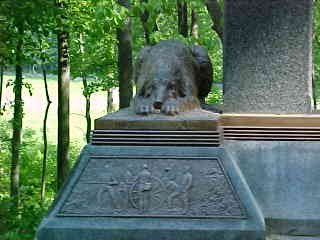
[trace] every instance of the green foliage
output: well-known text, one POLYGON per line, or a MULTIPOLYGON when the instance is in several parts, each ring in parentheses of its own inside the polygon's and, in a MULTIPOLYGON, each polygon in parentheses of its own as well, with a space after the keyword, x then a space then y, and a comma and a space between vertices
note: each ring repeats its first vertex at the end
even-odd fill
POLYGON ((71 35, 71 72, 74 77, 79 76, 84 77, 93 76, 96 80, 91 81, 83 92, 85 96, 89 96, 95 92, 103 90, 104 91, 118 85, 117 81, 116 68, 117 58, 115 50, 115 46, 117 42, 116 37, 116 30, 122 23, 127 13, 126 8, 120 7, 116 1, 109 1, 103 0, 95 1, 73 0, 70 5, 69 12, 71 15, 76 17, 70 19, 70 24, 72 28, 71 35))
POLYGON ((320 94, 320 2, 318 1, 314 1, 314 26, 313 45, 313 56, 314 68, 314 72, 315 84, 316 84, 315 88, 316 92, 315 91, 315 96, 319 102, 320 94))
MULTIPOLYGON (((140 16, 143 11, 146 10, 151 14, 148 20, 148 26, 151 33, 151 42, 154 44, 162 40, 169 39, 178 39, 189 44, 198 44, 204 46, 208 51, 213 64, 214 76, 214 82, 222 82, 223 77, 222 68, 222 59, 223 53, 222 44, 217 34, 211 28, 212 24, 211 19, 206 8, 203 0, 188 0, 189 10, 188 16, 192 15, 190 10, 194 9, 198 14, 199 36, 198 40, 191 36, 186 39, 179 34, 177 24, 178 19, 177 18, 176 1, 168 0, 150 0, 146 3, 136 0, 131 12, 131 16, 133 16, 133 32, 134 54, 135 56, 144 45, 143 32, 140 20, 140 16), (159 30, 153 32, 153 30, 155 23, 158 29, 159 30)), ((189 18, 189 27, 191 23, 190 16, 189 18)))
MULTIPOLYGON (((151 35, 151 43, 154 44, 163 39, 175 38, 190 44, 202 44, 208 49, 214 65, 214 79, 219 83, 222 79, 222 51, 221 42, 211 28, 211 20, 204 5, 202 0, 188 0, 190 16, 191 9, 195 9, 199 16, 199 39, 189 37, 185 39, 178 33, 176 5, 175 1, 163 0, 133 1, 131 10, 121 7, 116 0, 72 0, 58 1, 64 3, 63 8, 57 8, 54 1, 49 0, 21 1, 4 0, 1 2, 0 17, 0 61, 10 64, 15 64, 15 47, 18 40, 23 38, 23 64, 49 64, 56 61, 56 31, 61 30, 67 30, 70 36, 71 72, 74 77, 86 76, 88 80, 88 86, 82 91, 85 97, 99 91, 104 91, 118 85, 117 80, 117 48, 116 29, 120 27, 129 14, 133 19, 133 35, 134 57, 145 44, 140 16, 145 11, 150 12, 147 25, 151 35), (17 33, 17 26, 22 26, 23 34, 17 33)), ((7 122, 1 121, 0 126, 1 153, 0 164, 1 179, 0 184, 0 220, 0 235, 0 239, 33 239, 37 225, 53 199, 56 191, 56 144, 48 143, 48 154, 46 196, 46 202, 40 202, 40 187, 42 151, 43 147, 40 132, 28 129, 24 130, 21 151, 21 203, 20 208, 13 211, 9 195, 10 175, 10 167, 11 127, 7 122)), ((221 93, 214 88, 208 98, 209 102, 221 102, 221 93)), ((71 159, 75 159, 79 152, 80 144, 74 143, 71 149, 71 159)), ((32 82, 24 82, 23 85, 32 93, 32 82)))
MULTIPOLYGON (((42 152, 43 148, 41 138, 34 130, 30 129, 24 130, 23 137, 23 141, 21 149, 21 204, 19 209, 10 208, 12 203, 9 196, 10 150, 11 127, 9 123, 4 121, 0 121, 0 152, 1 156, 0 161, 0 233, 0 239, 7 240, 33 240, 36 229, 42 218, 46 212, 56 193, 56 145, 51 143, 48 146, 48 158, 47 192, 45 201, 41 203, 40 196, 40 188, 42 152)), ((74 163, 80 150, 81 144, 73 141, 70 154, 73 163, 74 163)))
POLYGON ((214 85, 213 84, 211 91, 207 97, 206 100, 207 103, 210 104, 222 103, 223 99, 223 93, 221 89, 214 85))

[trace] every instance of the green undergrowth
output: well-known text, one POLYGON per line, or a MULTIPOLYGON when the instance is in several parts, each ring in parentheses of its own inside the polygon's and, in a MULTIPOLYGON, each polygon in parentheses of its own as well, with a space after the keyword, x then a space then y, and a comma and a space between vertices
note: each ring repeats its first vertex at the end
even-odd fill
MULTIPOLYGON (((40 201, 40 186, 42 167, 42 159, 43 145, 41 136, 35 131, 31 129, 24 129, 22 146, 20 150, 21 154, 20 167, 20 195, 21 199, 19 208, 15 210, 10 199, 10 164, 11 156, 10 152, 11 140, 11 123, 0 120, 0 210, 0 240, 33 240, 36 229, 41 220, 54 198, 56 191, 56 145, 49 142, 48 147, 47 172, 46 185, 46 197, 44 201, 40 201)), ((73 165, 83 144, 72 140, 70 152, 70 158, 73 165)))

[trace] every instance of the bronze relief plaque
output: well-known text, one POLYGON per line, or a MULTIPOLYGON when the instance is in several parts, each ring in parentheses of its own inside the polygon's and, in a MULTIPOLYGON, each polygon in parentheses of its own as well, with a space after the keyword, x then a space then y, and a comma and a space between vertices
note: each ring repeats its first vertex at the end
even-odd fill
POLYGON ((103 156, 99 157, 91 157, 60 210, 58 216, 109 217, 159 217, 204 218, 246 218, 246 213, 239 199, 223 166, 218 158, 172 157, 114 157, 103 156))

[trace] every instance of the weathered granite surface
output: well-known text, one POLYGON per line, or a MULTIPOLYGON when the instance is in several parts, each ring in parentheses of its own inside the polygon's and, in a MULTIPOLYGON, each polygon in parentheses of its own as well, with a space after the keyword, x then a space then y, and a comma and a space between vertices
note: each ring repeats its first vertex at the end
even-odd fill
POLYGON ((267 237, 267 240, 320 240, 320 235, 319 237, 315 237, 299 236, 294 236, 278 235, 271 235, 267 237))
POLYGON ((312 0, 254 0, 225 0, 225 28, 224 51, 224 112, 304 113, 311 111, 311 97, 312 49, 312 0))
POLYGON ((49 212, 40 225, 37 236, 38 240, 68 240, 72 239, 86 240, 179 240, 265 240, 265 227, 263 217, 242 175, 234 161, 223 148, 185 147, 118 147, 98 146, 86 145, 68 181, 60 193, 49 212), (92 185, 91 187, 77 188, 84 184, 92 185), (171 170, 176 176, 172 176, 171 170))
POLYGON ((261 208, 265 217, 267 226, 271 232, 281 234, 290 235, 313 236, 320 236, 320 165, 319 156, 320 142, 297 142, 261 141, 257 142, 253 141, 225 141, 224 145, 227 149, 229 153, 233 155, 238 164, 261 208))
POLYGON ((127 108, 114 113, 108 114, 105 116, 95 120, 95 130, 163 130, 173 130, 177 131, 182 130, 190 130, 188 131, 196 130, 201 131, 199 130, 214 131, 218 129, 219 123, 219 114, 204 110, 199 108, 184 112, 179 113, 178 115, 172 116, 164 115, 166 114, 157 113, 146 115, 139 115, 135 114, 131 108, 127 108))
POLYGON ((145 156, 144 158, 132 156, 118 157, 100 157, 91 157, 86 168, 80 176, 72 191, 59 212, 58 216, 92 216, 137 217, 170 217, 183 218, 187 217, 200 218, 218 218, 222 217, 235 218, 246 218, 247 214, 231 184, 218 158, 178 157, 151 157, 145 156))

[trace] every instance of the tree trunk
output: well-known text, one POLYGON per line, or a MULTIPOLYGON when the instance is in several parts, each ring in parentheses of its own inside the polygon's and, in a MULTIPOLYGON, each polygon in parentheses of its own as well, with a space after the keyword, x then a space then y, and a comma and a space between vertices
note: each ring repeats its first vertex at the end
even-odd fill
POLYGON ((87 81, 86 76, 85 74, 82 74, 82 79, 84 90, 84 94, 86 101, 86 109, 85 113, 86 121, 86 140, 88 144, 90 142, 91 128, 91 122, 92 122, 90 113, 91 105, 90 97, 90 93, 87 92, 88 85, 87 81))
MULTIPOLYGON (((145 43, 148 45, 150 45, 150 34, 148 26, 149 12, 148 10, 145 10, 141 12, 140 18, 142 26, 144 31, 145 43)), ((146 3, 149 1, 147 0, 141 0, 142 3, 146 3)))
POLYGON ((188 37, 188 12, 187 3, 183 0, 177 0, 177 4, 178 20, 178 30, 180 34, 186 38, 188 37))
POLYGON ((191 31, 190 35, 192 36, 196 39, 200 38, 199 37, 199 35, 198 28, 199 30, 198 19, 198 14, 196 10, 192 9, 191 22, 191 31))
POLYGON ((4 73, 4 65, 5 64, 1 63, 0 70, 0 116, 2 113, 2 103, 3 89, 4 73))
POLYGON ((91 105, 90 96, 91 98, 91 93, 88 92, 88 84, 85 71, 83 67, 85 61, 83 57, 85 52, 84 47, 84 40, 83 35, 81 32, 79 35, 79 45, 81 56, 81 65, 82 63, 81 70, 82 68, 81 74, 83 86, 84 90, 83 89, 83 94, 86 100, 86 108, 85 112, 86 122, 86 140, 88 144, 90 142, 91 130, 91 122, 92 122, 90 113, 91 105))
POLYGON ((315 112, 317 109, 317 98, 316 89, 317 91, 316 86, 316 84, 315 73, 313 69, 312 78, 312 87, 313 103, 313 108, 315 112))
MULTIPOLYGON (((312 65, 312 88, 313 106, 313 110, 316 111, 317 111, 317 95, 316 76, 315 67, 314 50, 312 53, 312 60, 313 58, 312 65)), ((315 24, 315 21, 313 21, 312 32, 312 40, 313 44, 318 42, 318 37, 315 24)), ((317 6, 317 1, 314 1, 314 8, 318 7, 317 6)))
POLYGON ((108 89, 107 92, 107 112, 109 113, 113 112, 114 108, 113 107, 113 98, 112 89, 108 89))
MULTIPOLYGON (((117 30, 118 48, 118 66, 119 88, 119 95, 120 109, 123 108, 129 107, 131 99, 133 94, 132 73, 132 67, 133 69, 132 62, 132 26, 130 17, 128 17, 123 26, 117 30)), ((118 0, 119 4, 128 8, 130 8, 130 2, 123 0, 118 0)))
POLYGON ((41 64, 42 70, 44 83, 45 87, 45 91, 47 103, 44 117, 43 122, 43 142, 44 146, 43 151, 42 170, 41 183, 41 201, 43 202, 45 198, 46 179, 47 165, 47 154, 48 150, 47 137, 47 122, 49 110, 50 106, 52 102, 50 99, 48 88, 47 78, 47 74, 45 64, 45 60, 46 59, 42 58, 42 66, 41 64))
POLYGON ((217 0, 207 0, 206 2, 206 6, 212 21, 213 25, 212 24, 212 29, 217 33, 222 43, 223 41, 223 13, 222 8, 217 0))
MULTIPOLYGON (((141 12, 140 18, 141 22, 144 32, 144 36, 146 45, 150 45, 151 44, 151 40, 150 37, 151 33, 148 25, 148 21, 150 16, 150 14, 148 10, 145 10, 141 12)), ((152 31, 153 32, 159 31, 159 29, 156 21, 155 20, 152 31)), ((142 3, 148 3, 148 0, 141 0, 142 3)), ((156 14, 158 15, 158 11, 156 14)))
POLYGON ((69 137, 69 96, 70 74, 69 56, 68 41, 68 32, 62 31, 58 33, 58 135, 57 158, 57 186, 59 190, 63 184, 68 176, 69 168, 69 146, 70 142, 69 137))
POLYGON ((22 129, 23 107, 22 93, 23 81, 22 71, 23 71, 22 67, 23 55, 23 40, 24 30, 22 26, 18 26, 18 40, 16 48, 16 76, 14 84, 14 93, 15 97, 14 102, 14 111, 13 126, 12 147, 11 158, 12 156, 11 163, 11 183, 10 194, 12 198, 15 207, 19 207, 19 200, 20 168, 19 163, 20 159, 21 139, 22 129))

